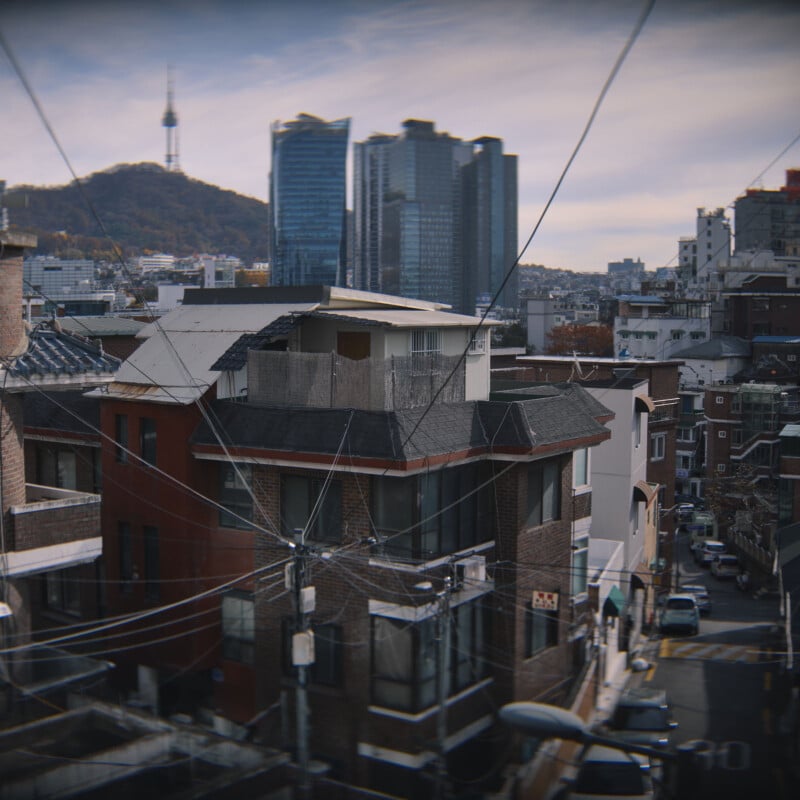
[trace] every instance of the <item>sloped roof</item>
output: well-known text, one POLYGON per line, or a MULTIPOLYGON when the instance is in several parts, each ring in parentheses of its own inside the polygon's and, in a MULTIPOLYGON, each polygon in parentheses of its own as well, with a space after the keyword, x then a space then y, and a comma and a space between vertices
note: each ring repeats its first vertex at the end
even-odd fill
POLYGON ((689 347, 673 354, 672 359, 702 359, 713 360, 725 358, 749 357, 751 353, 750 343, 738 337, 728 336, 718 336, 689 347))
POLYGON ((244 335, 257 333, 276 320, 293 312, 311 310, 315 303, 299 305, 294 304, 182 305, 143 329, 139 336, 146 339, 121 366, 114 382, 107 387, 107 396, 145 400, 164 403, 189 404, 201 397, 217 380, 221 371, 216 362, 244 335))
POLYGON ((7 368, 9 376, 23 379, 86 376, 100 376, 107 377, 114 373, 120 365, 120 360, 113 356, 104 353, 100 348, 81 336, 53 329, 47 324, 40 324, 31 331, 27 338, 27 347, 25 352, 13 359, 7 368))
MULTIPOLYGON (((345 429, 348 433, 342 453, 342 460, 411 462, 468 451, 475 453, 502 452, 530 453, 540 448, 551 451, 555 446, 579 439, 595 438, 599 441, 609 437, 609 432, 577 397, 583 390, 577 386, 577 392, 568 391, 548 397, 515 401, 480 401, 434 405, 427 411, 423 408, 394 411, 371 411, 334 408, 267 407, 218 400, 213 408, 219 427, 225 431, 227 446, 233 449, 266 450, 275 458, 279 453, 313 455, 329 458, 340 449, 345 429)), ((203 421, 192 438, 192 443, 215 449, 218 443, 213 431, 203 421)))
POLYGON ((64 330, 78 334, 85 337, 123 336, 135 336, 147 323, 128 317, 121 317, 109 315, 102 316, 67 316, 58 319, 59 323, 64 330))
POLYGON ((84 390, 78 389, 50 393, 28 392, 24 394, 24 423, 26 431, 35 428, 39 433, 51 431, 54 436, 67 433, 76 434, 82 437, 89 436, 100 441, 100 406, 98 398, 88 396, 84 390))

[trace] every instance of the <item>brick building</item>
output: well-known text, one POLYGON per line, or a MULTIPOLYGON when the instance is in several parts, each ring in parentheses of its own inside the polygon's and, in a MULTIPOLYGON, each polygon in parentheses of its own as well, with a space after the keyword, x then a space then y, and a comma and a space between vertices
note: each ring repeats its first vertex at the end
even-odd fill
MULTIPOLYGON (((0 420, 3 432, 0 460, 2 479, 2 599, 0 626, 4 645, 18 647, 28 644, 40 628, 69 624, 98 610, 90 591, 85 591, 82 576, 91 575, 103 548, 100 532, 100 498, 92 481, 78 481, 74 460, 71 480, 65 480, 68 459, 51 463, 38 474, 29 467, 23 443, 25 396, 35 394, 57 406, 59 393, 110 383, 120 362, 86 340, 44 324, 31 329, 22 320, 22 255, 25 248, 35 246, 35 238, 21 233, 0 232, 0 420)), ((49 687, 96 668, 76 656, 33 648, 10 651, 2 656, 4 672, 12 686, 30 691, 45 684, 49 687)))
POLYGON ((334 778, 404 796, 424 796, 447 767, 448 781, 469 780, 486 770, 495 754, 488 742, 498 706, 513 699, 557 700, 566 696, 587 652, 590 624, 585 596, 574 603, 574 575, 586 569, 572 557, 575 525, 589 527, 592 491, 585 471, 589 449, 608 439, 608 409, 575 384, 489 399, 489 333, 475 330, 477 319, 447 313, 434 304, 332 288, 302 287, 291 289, 189 291, 182 307, 162 318, 100 396, 102 428, 117 442, 103 446, 104 532, 111 614, 181 603, 165 620, 162 644, 146 631, 118 643, 143 645, 120 653, 118 672, 146 703, 164 712, 204 710, 218 720, 245 723, 266 743, 303 749, 292 706, 297 690, 295 635, 306 633, 288 588, 296 585, 287 564, 300 571, 316 598, 306 614, 316 652, 309 666, 310 750, 334 778))

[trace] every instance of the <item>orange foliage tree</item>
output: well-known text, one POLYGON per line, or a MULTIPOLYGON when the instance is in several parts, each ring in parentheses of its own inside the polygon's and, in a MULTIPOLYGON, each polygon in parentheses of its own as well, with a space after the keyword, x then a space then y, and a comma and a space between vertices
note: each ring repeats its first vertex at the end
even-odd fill
POLYGON ((610 327, 603 325, 592 325, 566 324, 552 328, 547 334, 548 345, 546 350, 547 354, 558 355, 569 355, 576 353, 583 355, 608 356, 613 356, 613 332, 610 327))

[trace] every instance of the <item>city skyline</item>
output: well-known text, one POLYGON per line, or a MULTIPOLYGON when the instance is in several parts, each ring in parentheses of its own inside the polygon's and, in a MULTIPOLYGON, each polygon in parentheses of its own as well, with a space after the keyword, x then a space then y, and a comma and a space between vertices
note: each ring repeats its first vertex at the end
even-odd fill
MULTIPOLYGON (((407 117, 433 120, 437 129, 468 140, 488 135, 503 139, 505 152, 519 156, 519 246, 528 238, 582 130, 603 83, 644 5, 623 0, 600 7, 590 3, 504 2, 497 4, 347 0, 332 7, 320 3, 168 2, 8 2, 0 13, 0 30, 15 55, 77 174, 82 177, 121 163, 164 162, 164 131, 160 124, 165 105, 167 65, 172 65, 182 168, 188 176, 267 201, 271 123, 306 112, 327 119, 352 118, 351 143, 377 132, 393 133, 407 117)), ((762 187, 782 187, 786 169, 800 164, 798 144, 772 163, 798 133, 800 10, 788 3, 709 2, 656 4, 523 262, 584 271, 605 271, 607 262, 640 257, 649 269, 677 263, 678 237, 693 235, 696 208, 728 206, 763 172, 762 187)), ((64 185, 72 178, 4 53, 0 52, 0 88, 6 112, 0 122, 0 177, 11 185, 64 185)), ((347 206, 352 209, 352 144, 348 151, 347 206)))

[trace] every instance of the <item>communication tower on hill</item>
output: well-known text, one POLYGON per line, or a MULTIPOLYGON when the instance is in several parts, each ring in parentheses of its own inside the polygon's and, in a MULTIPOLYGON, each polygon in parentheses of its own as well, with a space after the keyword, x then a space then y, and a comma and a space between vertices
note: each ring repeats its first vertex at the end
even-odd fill
POLYGON ((180 171, 179 158, 178 131, 177 132, 178 120, 173 107, 173 88, 172 69, 168 67, 167 106, 162 119, 162 125, 166 130, 166 147, 165 166, 168 171, 180 171))

